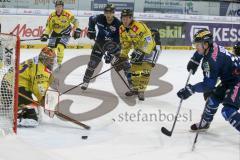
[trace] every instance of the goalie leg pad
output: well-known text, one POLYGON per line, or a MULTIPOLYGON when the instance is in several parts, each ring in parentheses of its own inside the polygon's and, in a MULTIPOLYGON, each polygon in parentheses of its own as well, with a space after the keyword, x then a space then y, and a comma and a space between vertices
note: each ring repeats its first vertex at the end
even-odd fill
POLYGON ((29 106, 25 107, 24 108, 19 110, 18 113, 18 126, 21 127, 35 127, 39 125, 38 118, 39 120, 38 115, 37 111, 38 112, 37 108, 29 108, 29 106))
MULTIPOLYGON (((33 102, 29 100, 28 100, 25 98, 19 95, 18 100, 18 105, 20 110, 22 107, 22 106, 31 104, 33 102)), ((25 96, 33 100, 32 96, 32 92, 28 91, 25 90, 25 87, 19 87, 19 93, 20 93, 25 96)))

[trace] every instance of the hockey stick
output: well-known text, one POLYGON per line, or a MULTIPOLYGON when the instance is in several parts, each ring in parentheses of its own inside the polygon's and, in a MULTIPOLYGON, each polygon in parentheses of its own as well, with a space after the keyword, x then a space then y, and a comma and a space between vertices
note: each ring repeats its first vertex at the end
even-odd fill
POLYGON ((41 38, 36 38, 32 39, 23 39, 19 40, 22 42, 23 41, 28 41, 41 40, 41 38))
MULTIPOLYGON (((171 129, 171 131, 170 131, 164 127, 161 128, 162 133, 168 136, 171 136, 175 127, 178 115, 180 111, 182 105, 183 99, 181 98, 177 111, 175 117, 173 125, 171 129)), ((192 75, 192 70, 190 70, 187 80, 185 86, 186 87, 190 79, 191 73, 192 75)))
MULTIPOLYGON (((195 145, 197 142, 198 137, 200 130, 199 128, 196 133, 192 147, 192 151, 194 151, 195 147, 195 145)), ((205 105, 202 115, 200 121, 199 126, 201 126, 203 121, 203 115, 207 105, 205 105)), ((206 104, 207 104, 207 103, 206 102, 206 104)))
MULTIPOLYGON (((116 65, 115 65, 110 68, 96 75, 89 79, 90 80, 91 80, 109 71, 113 69, 116 65)), ((78 87, 84 83, 85 82, 83 82, 79 84, 61 93, 60 96, 67 93, 68 92, 78 87)), ((119 65, 118 63, 117 65, 119 65)))
MULTIPOLYGON (((120 73, 117 71, 116 70, 114 66, 114 69, 120 78, 124 83, 129 90, 131 91, 131 89, 120 73)), ((106 54, 97 42, 95 40, 95 43, 102 53, 106 56, 106 54)), ((112 62, 111 65, 113 66, 112 62)))
MULTIPOLYGON (((197 130, 194 140, 192 147, 192 151, 194 151, 195 147, 195 145, 197 142, 198 137, 200 130, 201 129, 197 130)), ((201 126, 203 121, 203 116, 205 109, 206 111, 207 106, 207 102, 209 98, 207 98, 205 106, 200 120, 199 126, 201 126)), ((221 85, 221 81, 222 80, 218 79, 216 84, 215 87, 217 87, 221 85)))
MULTIPOLYGON (((41 37, 37 38, 29 39, 22 39, 19 41, 28 41, 41 40, 41 37)), ((57 36, 59 37, 53 37, 56 38, 61 38, 61 36, 57 36)), ((50 39, 49 37, 48 39, 50 39)), ((70 37, 71 39, 71 36, 70 37)))
MULTIPOLYGON (((77 125, 82 127, 88 130, 90 129, 90 126, 87 125, 76 120, 65 115, 58 111, 53 111, 54 113, 55 114, 60 117, 75 124, 77 124, 77 125)), ((30 98, 26 96, 21 93, 18 93, 19 95, 27 100, 28 100, 39 106, 41 106, 39 102, 35 101, 30 98)), ((43 105, 42 107, 44 108, 43 105)))

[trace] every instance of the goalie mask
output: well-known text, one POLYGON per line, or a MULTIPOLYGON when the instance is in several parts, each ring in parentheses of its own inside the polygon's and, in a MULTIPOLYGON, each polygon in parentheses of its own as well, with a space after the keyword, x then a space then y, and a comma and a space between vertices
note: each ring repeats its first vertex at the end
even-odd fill
POLYGON ((43 64, 50 70, 54 69, 53 68, 54 63, 55 61, 56 55, 54 50, 48 47, 44 47, 41 51, 39 55, 39 61, 43 63, 41 64, 43 64))

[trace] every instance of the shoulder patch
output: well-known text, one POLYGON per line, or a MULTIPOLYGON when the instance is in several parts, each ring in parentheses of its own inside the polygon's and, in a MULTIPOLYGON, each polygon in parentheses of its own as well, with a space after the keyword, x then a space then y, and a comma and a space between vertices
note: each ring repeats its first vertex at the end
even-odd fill
POLYGON ((70 12, 65 10, 65 12, 63 12, 63 15, 69 18, 71 17, 71 13, 70 12))
POLYGON ((150 43, 152 40, 151 36, 149 36, 145 38, 146 40, 146 42, 150 43))

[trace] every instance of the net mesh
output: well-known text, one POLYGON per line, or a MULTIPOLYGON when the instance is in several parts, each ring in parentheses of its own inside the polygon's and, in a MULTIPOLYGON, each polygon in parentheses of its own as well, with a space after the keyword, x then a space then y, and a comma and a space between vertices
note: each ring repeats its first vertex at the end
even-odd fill
POLYGON ((15 123, 14 124, 15 118, 15 111, 14 107, 16 106, 16 102, 15 100, 16 96, 15 92, 16 80, 15 82, 16 70, 16 64, 17 58, 16 53, 17 37, 9 35, 0 34, 0 134, 8 134, 8 133, 13 131, 15 123))

